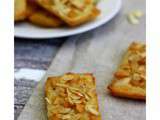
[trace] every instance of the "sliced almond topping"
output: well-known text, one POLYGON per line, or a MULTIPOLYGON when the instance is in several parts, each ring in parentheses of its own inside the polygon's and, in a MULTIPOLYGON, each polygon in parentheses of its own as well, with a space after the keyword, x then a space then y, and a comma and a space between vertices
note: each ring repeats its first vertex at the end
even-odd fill
POLYGON ((89 95, 85 94, 84 95, 86 100, 89 101, 90 99, 89 95))
MULTIPOLYGON (((94 91, 93 94, 90 90, 88 93, 87 91, 87 94, 91 99, 95 93, 94 91)), ((94 90, 95 92, 95 89, 94 90)), ((93 91, 93 90, 92 89, 92 91, 93 91)))
POLYGON ((139 20, 131 13, 127 15, 127 16, 129 23, 133 24, 136 25, 134 24, 139 24, 139 20))
POLYGON ((68 97, 68 99, 69 103, 73 105, 74 103, 70 97, 68 97))
POLYGON ((73 98, 72 102, 76 104, 79 104, 83 102, 82 100, 74 100, 73 98))
POLYGON ((143 16, 143 12, 139 10, 134 10, 136 11, 133 11, 134 16, 138 18, 139 18, 143 16))
POLYGON ((93 105, 86 105, 85 107, 86 111, 87 111, 97 116, 99 115, 99 112, 95 109, 93 105))
POLYGON ((48 104, 51 104, 51 102, 46 96, 45 100, 46 100, 48 104))
POLYGON ((81 91, 80 89, 73 87, 69 87, 70 90, 81 91))
POLYGON ((57 83, 56 86, 61 87, 68 88, 76 91, 80 91, 80 89, 73 87, 71 87, 67 85, 59 83, 57 83))
POLYGON ((144 87, 145 87, 145 79, 146 81, 145 75, 141 74, 139 74, 135 73, 135 75, 134 73, 131 81, 130 80, 131 85, 135 86, 144 87))
POLYGON ((79 100, 81 97, 72 93, 71 93, 69 89, 67 89, 68 98, 69 96, 70 98, 75 100, 79 100))
POLYGON ((139 24, 139 18, 143 16, 143 15, 142 11, 138 10, 134 10, 136 11, 133 11, 127 15, 128 21, 132 24, 139 24))
POLYGON ((68 89, 69 94, 72 99, 79 99, 84 96, 81 94, 81 93, 71 89, 68 89))
POLYGON ((128 57, 128 61, 131 62, 136 62, 137 56, 135 55, 131 55, 128 57))
POLYGON ((81 97, 83 97, 83 94, 78 91, 76 91, 72 89, 70 89, 71 92, 81 97))
POLYGON ((78 100, 82 97, 77 96, 73 94, 71 94, 70 97, 75 100, 78 100))
POLYGON ((61 87, 67 88, 70 87, 64 84, 57 83, 56 86, 61 87))
POLYGON ((62 79, 66 81, 71 80, 75 79, 74 78, 74 76, 72 75, 67 74, 63 76, 62 79))
POLYGON ((64 114, 71 113, 72 109, 70 108, 64 108, 59 112, 62 114, 64 114))
POLYGON ((67 92, 68 96, 67 95, 69 103, 72 104, 73 104, 73 102, 71 98, 70 97, 71 94, 69 90, 67 88, 67 92))
POLYGON ((63 120, 67 120, 71 118, 71 115, 69 114, 65 115, 61 115, 61 119, 63 120))
POLYGON ((85 3, 80 0, 69 0, 71 4, 75 7, 79 9, 83 9, 84 5, 84 4, 85 3))
POLYGON ((138 73, 140 74, 145 73, 145 69, 146 71, 145 66, 140 66, 137 70, 138 73))
MULTIPOLYGON (((56 81, 53 89, 53 85, 51 83, 50 89, 49 89, 51 93, 47 94, 47 97, 50 99, 45 98, 47 102, 48 103, 52 102, 51 105, 47 104, 47 109, 49 118, 53 119, 62 120, 88 120, 90 119, 89 115, 93 115, 93 116, 99 115, 97 101, 96 97, 95 82, 93 78, 88 75, 82 77, 78 74, 77 76, 73 74, 66 74, 66 76, 62 77, 62 76, 57 78, 60 79, 56 81), (50 94, 52 93, 56 94, 54 95, 50 94), (74 76, 74 78, 71 77, 74 76), (55 116, 56 114, 56 118, 55 116)), ((99 116, 97 116, 98 119, 99 116)))

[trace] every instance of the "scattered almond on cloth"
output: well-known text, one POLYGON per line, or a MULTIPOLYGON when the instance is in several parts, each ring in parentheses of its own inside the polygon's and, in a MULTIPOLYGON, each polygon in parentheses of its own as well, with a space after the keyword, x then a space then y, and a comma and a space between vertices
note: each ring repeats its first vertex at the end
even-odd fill
POLYGON ((135 10, 131 12, 127 15, 128 22, 135 25, 140 23, 140 19, 143 15, 143 12, 140 10, 135 10))

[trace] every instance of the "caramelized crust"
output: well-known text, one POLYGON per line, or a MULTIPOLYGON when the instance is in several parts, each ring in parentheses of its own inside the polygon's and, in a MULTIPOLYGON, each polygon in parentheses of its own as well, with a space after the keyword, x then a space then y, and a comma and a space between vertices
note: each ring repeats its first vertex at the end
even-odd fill
POLYGON ((114 79, 110 85, 108 87, 113 96, 117 96, 129 98, 136 99, 140 99, 145 100, 146 94, 146 49, 144 44, 134 42, 134 43, 131 44, 126 53, 120 65, 114 75, 114 79))
POLYGON ((64 75, 56 77, 49 77, 46 82, 45 87, 45 98, 47 106, 47 110, 48 120, 101 120, 101 117, 98 108, 98 103, 96 91, 95 80, 91 73, 90 75, 89 73, 84 74, 68 73, 64 75))

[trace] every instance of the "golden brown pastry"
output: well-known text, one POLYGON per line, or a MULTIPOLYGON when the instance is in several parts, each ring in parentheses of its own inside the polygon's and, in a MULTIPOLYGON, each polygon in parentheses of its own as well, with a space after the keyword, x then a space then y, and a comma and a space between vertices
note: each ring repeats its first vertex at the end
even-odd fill
POLYGON ((87 74, 89 73, 83 74, 69 73, 65 74, 66 75, 55 77, 49 77, 46 82, 45 87, 45 98, 47 106, 47 112, 48 120, 101 120, 100 111, 99 113, 98 107, 98 103, 96 91, 95 80, 92 74, 87 74))
POLYGON ((55 16, 51 14, 50 13, 39 6, 38 6, 36 2, 28 1, 27 4, 27 20, 33 24, 41 27, 58 27, 62 25, 63 23, 60 19, 55 16))
POLYGON ((114 75, 114 78, 112 82, 108 87, 112 95, 117 96, 128 98, 145 100, 146 96, 146 48, 145 44, 135 42, 131 44, 123 58, 121 63, 114 75))
POLYGON ((25 19, 26 18, 26 14, 27 4, 26 0, 14 0, 14 21, 21 21, 25 19))
POLYGON ((28 19, 32 24, 42 27, 53 27, 51 28, 56 27, 57 27, 61 26, 63 22, 56 17, 47 13, 47 12, 39 10, 40 11, 37 11, 30 16, 29 15, 28 19))
POLYGON ((94 19, 99 15, 100 11, 96 8, 94 0, 37 0, 38 4, 47 10, 55 15, 61 19, 70 26, 75 26, 79 25, 88 21, 90 21, 94 19))

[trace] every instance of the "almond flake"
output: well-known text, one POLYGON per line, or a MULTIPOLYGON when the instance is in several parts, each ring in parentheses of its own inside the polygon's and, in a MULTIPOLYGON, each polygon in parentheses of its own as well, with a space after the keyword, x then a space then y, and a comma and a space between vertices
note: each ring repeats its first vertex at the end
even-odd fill
POLYGON ((67 85, 59 83, 57 83, 56 86, 61 87, 68 88, 72 90, 79 91, 80 91, 80 89, 73 87, 71 87, 67 85))
POLYGON ((73 94, 71 94, 70 97, 75 100, 78 100, 82 97, 77 96, 73 94))
POLYGON ((87 111, 97 116, 99 115, 99 113, 96 109, 95 110, 93 105, 92 105, 86 105, 85 107, 86 111, 87 111))
POLYGON ((127 15, 127 16, 129 23, 134 24, 139 24, 139 20, 131 13, 127 15))
POLYGON ((71 98, 69 97, 68 96, 68 100, 70 104, 74 104, 71 98))
POLYGON ((64 84, 57 83, 56 86, 61 87, 67 88, 70 87, 64 84))
POLYGON ((69 90, 67 88, 68 100, 70 104, 73 104, 72 99, 70 97, 71 94, 69 90))
POLYGON ((70 108, 65 108, 61 110, 60 113, 65 114, 69 113, 73 110, 70 108))
POLYGON ((89 101, 90 99, 89 95, 85 94, 84 95, 86 100, 89 101))
POLYGON ((78 104, 82 103, 82 100, 72 100, 73 103, 78 104))
POLYGON ((81 97, 83 97, 83 94, 79 92, 72 89, 70 89, 70 91, 81 97))
POLYGON ((75 79, 74 78, 74 76, 72 75, 65 75, 61 78, 66 81, 71 80, 75 79))
POLYGON ((79 9, 82 9, 84 6, 84 2, 77 0, 69 0, 71 4, 79 9))
POLYGON ((51 104, 51 102, 46 96, 45 100, 46 100, 48 104, 51 104))
POLYGON ((67 120, 71 118, 71 115, 67 114, 68 115, 62 115, 61 118, 63 120, 67 120))
POLYGON ((80 89, 73 87, 69 87, 69 89, 77 91, 80 91, 80 89))
POLYGON ((133 10, 133 15, 134 13, 135 17, 139 18, 143 16, 143 12, 139 10, 135 10, 134 12, 133 10))
POLYGON ((138 10, 134 10, 136 11, 133 11, 127 15, 128 21, 132 24, 139 24, 139 18, 143 16, 143 15, 142 11, 138 10))

